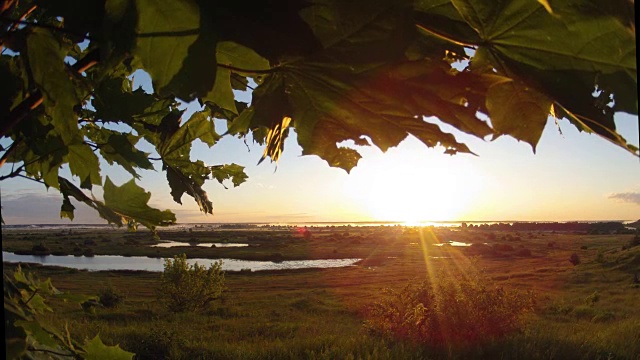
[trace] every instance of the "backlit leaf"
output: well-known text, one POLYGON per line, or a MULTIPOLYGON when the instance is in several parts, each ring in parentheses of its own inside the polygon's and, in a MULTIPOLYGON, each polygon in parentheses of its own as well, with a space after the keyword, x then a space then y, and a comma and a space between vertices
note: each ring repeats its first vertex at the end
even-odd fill
MULTIPOLYGON (((590 4, 579 1, 553 2, 551 14, 540 2, 520 1, 451 0, 459 12, 476 30, 483 41, 483 46, 492 54, 483 58, 493 62, 494 68, 503 74, 513 76, 544 94, 570 113, 576 115, 567 117, 580 128, 595 132, 621 146, 635 152, 616 132, 613 117, 614 112, 623 111, 637 115, 637 79, 635 35, 617 12, 606 11, 606 6, 599 11, 590 4), (596 99, 593 95, 594 91, 601 91, 613 101, 596 99)), ((532 103, 538 102, 533 96, 532 103)))
POLYGON ((138 13, 137 34, 135 55, 141 62, 144 68, 152 77, 154 90, 162 96, 174 95, 187 101, 204 96, 213 88, 216 76, 216 51, 217 35, 208 18, 201 14, 200 8, 195 0, 136 0, 136 6, 138 13))
POLYGON ((16 321, 15 325, 23 328, 27 333, 31 337, 40 344, 50 347, 55 348, 59 345, 52 336, 47 330, 43 329, 39 322, 35 321, 16 321))
POLYGON ((231 164, 219 165, 211 167, 211 173, 214 179, 215 179, 222 184, 226 180, 230 178, 235 188, 241 184, 246 181, 248 177, 244 171, 244 167, 237 164, 231 164))
POLYGON ((78 143, 76 144, 72 144, 68 146, 68 155, 69 167, 72 174, 78 176, 82 184, 88 184, 90 189, 92 185, 101 185, 101 180, 99 162, 98 158, 87 144, 83 143, 78 143))
POLYGON ((112 346, 108 346, 104 344, 97 334, 92 340, 86 340, 83 346, 84 353, 84 358, 87 360, 132 360, 135 354, 124 350, 119 347, 119 345, 112 346))
POLYGON ((190 162, 189 159, 185 161, 173 161, 170 163, 165 162, 162 167, 167 173, 167 179, 171 190, 171 194, 173 198, 177 203, 182 204, 181 196, 185 193, 193 197, 203 213, 213 214, 213 206, 202 186, 208 177, 208 170, 201 161, 190 162))
POLYGON ((64 197, 60 212, 60 218, 67 218, 71 220, 75 219, 74 218, 74 212, 75 208, 70 201, 70 200, 68 196, 64 197))
POLYGON ((64 142, 69 144, 79 131, 74 108, 80 101, 77 92, 77 88, 68 73, 64 59, 68 50, 50 30, 42 28, 35 28, 27 38, 27 51, 30 69, 34 80, 43 95, 45 112, 51 117, 51 122, 56 129, 57 133, 61 135, 64 142))
POLYGON ((104 185, 104 204, 115 212, 125 217, 133 220, 152 230, 159 226, 166 226, 175 223, 176 219, 174 214, 170 210, 161 211, 148 206, 148 202, 151 196, 151 192, 146 192, 132 180, 120 186, 115 186, 107 176, 104 185))
POLYGON ((124 220, 122 215, 118 214, 113 210, 106 206, 102 202, 88 197, 82 190, 78 188, 72 183, 66 179, 58 176, 58 181, 60 185, 60 191, 66 200, 72 197, 81 202, 95 209, 101 217, 109 222, 120 226, 124 226, 124 220))
POLYGON ((217 71, 215 84, 213 88, 207 95, 203 97, 203 102, 211 102, 222 108, 237 114, 238 111, 235 105, 235 101, 233 89, 238 87, 238 82, 246 88, 246 79, 243 81, 239 80, 237 73, 245 75, 270 69, 269 62, 256 53, 252 50, 236 43, 228 41, 222 41, 217 44, 216 50, 218 67, 217 71))
POLYGON ((494 129, 500 134, 507 134, 519 140, 525 141, 531 145, 534 151, 546 124, 548 119, 552 102, 548 97, 523 84, 519 84, 512 81, 498 83, 492 86, 487 93, 487 105, 494 129))

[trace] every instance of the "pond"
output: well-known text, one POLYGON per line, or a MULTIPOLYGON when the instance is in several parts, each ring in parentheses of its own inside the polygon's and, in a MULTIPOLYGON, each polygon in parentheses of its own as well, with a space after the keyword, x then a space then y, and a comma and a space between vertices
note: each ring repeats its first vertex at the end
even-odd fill
POLYGON ((471 246, 471 244, 469 243, 460 242, 456 241, 449 241, 449 242, 434 244, 436 246, 440 246, 449 245, 458 247, 462 247, 471 246))
POLYGON ((168 248, 175 247, 188 247, 193 246, 210 248, 211 247, 248 247, 250 244, 236 243, 195 243, 172 241, 163 241, 158 244, 150 245, 152 247, 168 248))
MULTIPOLYGON (((114 256, 116 255, 98 255, 90 257, 68 255, 64 256, 53 256, 17 255, 13 253, 2 251, 3 261, 13 263, 19 262, 28 263, 36 263, 49 266, 57 266, 92 271, 122 270, 162 272, 164 268, 164 259, 160 258, 114 256)), ((330 268, 354 266, 359 259, 328 259, 306 260, 291 260, 279 262, 230 259, 217 259, 223 262, 222 269, 226 271, 234 271, 249 270, 253 271, 316 268, 330 268)), ((218 260, 214 259, 187 259, 189 264, 197 263, 206 267, 218 260)))

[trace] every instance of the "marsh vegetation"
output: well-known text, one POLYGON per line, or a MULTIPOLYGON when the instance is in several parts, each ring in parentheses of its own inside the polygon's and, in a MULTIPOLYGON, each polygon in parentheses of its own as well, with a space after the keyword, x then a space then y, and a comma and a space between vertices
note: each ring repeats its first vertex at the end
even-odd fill
MULTIPOLYGON (((527 359, 637 359, 640 352, 640 283, 640 249, 632 234, 603 235, 566 232, 514 232, 493 230, 393 227, 321 227, 307 229, 310 234, 292 229, 198 229, 160 234, 161 238, 197 243, 228 242, 249 244, 245 247, 190 247, 158 248, 148 246, 160 242, 147 232, 128 233, 117 230, 57 231, 13 230, 4 234, 3 251, 30 252, 37 245, 63 254, 88 249, 95 254, 171 257, 185 252, 188 258, 232 258, 262 260, 291 260, 362 258, 355 267, 269 271, 227 271, 224 275, 224 290, 195 311, 174 311, 158 300, 158 291, 163 285, 163 273, 127 271, 88 271, 22 264, 23 269, 43 279, 50 278, 59 290, 76 294, 100 294, 100 304, 88 310, 71 303, 50 299, 57 311, 46 315, 43 321, 58 326, 67 322, 72 338, 91 339, 98 333, 105 344, 117 344, 136 355, 136 359, 368 359, 514 358, 527 359), (452 246, 453 242, 471 246, 452 246)), ((5 263, 5 271, 11 271, 17 265, 5 263)))

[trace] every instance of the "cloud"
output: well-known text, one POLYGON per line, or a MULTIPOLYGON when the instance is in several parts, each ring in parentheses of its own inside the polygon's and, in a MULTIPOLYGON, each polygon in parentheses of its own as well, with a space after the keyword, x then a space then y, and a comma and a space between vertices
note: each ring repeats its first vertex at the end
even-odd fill
POLYGON ((626 192, 624 193, 619 193, 611 194, 608 198, 613 199, 623 202, 632 203, 638 205, 640 205, 640 192, 626 192))
POLYGON ((99 217, 96 211, 84 204, 77 201, 71 200, 75 208, 73 222, 65 218, 60 218, 60 209, 62 202, 62 195, 58 194, 35 194, 27 192, 14 192, 12 196, 2 197, 2 215, 6 224, 106 224, 107 222, 99 217))

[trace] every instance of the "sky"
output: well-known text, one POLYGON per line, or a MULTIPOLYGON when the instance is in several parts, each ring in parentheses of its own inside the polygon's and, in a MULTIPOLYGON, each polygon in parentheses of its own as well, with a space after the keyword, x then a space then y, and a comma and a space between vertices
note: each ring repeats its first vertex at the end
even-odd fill
MULTIPOLYGON (((203 186, 214 205, 214 215, 203 215, 191 197, 184 194, 181 205, 173 202, 165 176, 158 163, 155 171, 141 171, 142 178, 136 182, 152 193, 149 205, 162 209, 170 209, 176 214, 178 223, 226 223, 247 222, 270 223, 385 221, 417 222, 422 221, 587 221, 640 219, 640 158, 598 136, 579 132, 565 120, 549 120, 535 153, 529 145, 509 137, 483 141, 460 133, 445 125, 443 129, 454 133, 457 139, 466 143, 475 154, 444 155, 443 148, 428 148, 412 136, 385 153, 372 147, 358 148, 364 156, 350 174, 341 169, 331 167, 317 156, 302 156, 294 133, 285 141, 285 152, 277 164, 266 161, 257 165, 264 148, 249 141, 226 136, 211 149, 201 143, 193 144, 192 159, 201 159, 208 165, 235 163, 244 166, 249 179, 237 188, 228 182, 226 188, 213 180, 203 186)), ((6 224, 82 224, 105 223, 93 210, 76 202, 75 221, 59 218, 62 196, 53 189, 46 190, 43 185, 23 179, 9 179, 1 182, 2 215, 6 224)), ((638 117, 619 113, 616 117, 617 130, 631 143, 638 147, 638 117)), ((131 174, 102 162, 102 172, 118 185, 130 180, 131 174)), ((144 74, 138 74, 133 83, 146 89, 150 86, 144 74)), ((225 121, 215 120, 216 130, 222 134, 226 129, 225 121)), ((197 109, 197 104, 186 105, 185 120, 197 109)), ((93 195, 101 200, 101 187, 94 187, 93 195)), ((249 100, 250 94, 236 93, 241 100, 249 100)), ((6 164, 0 171, 0 176, 11 170, 6 164)))

